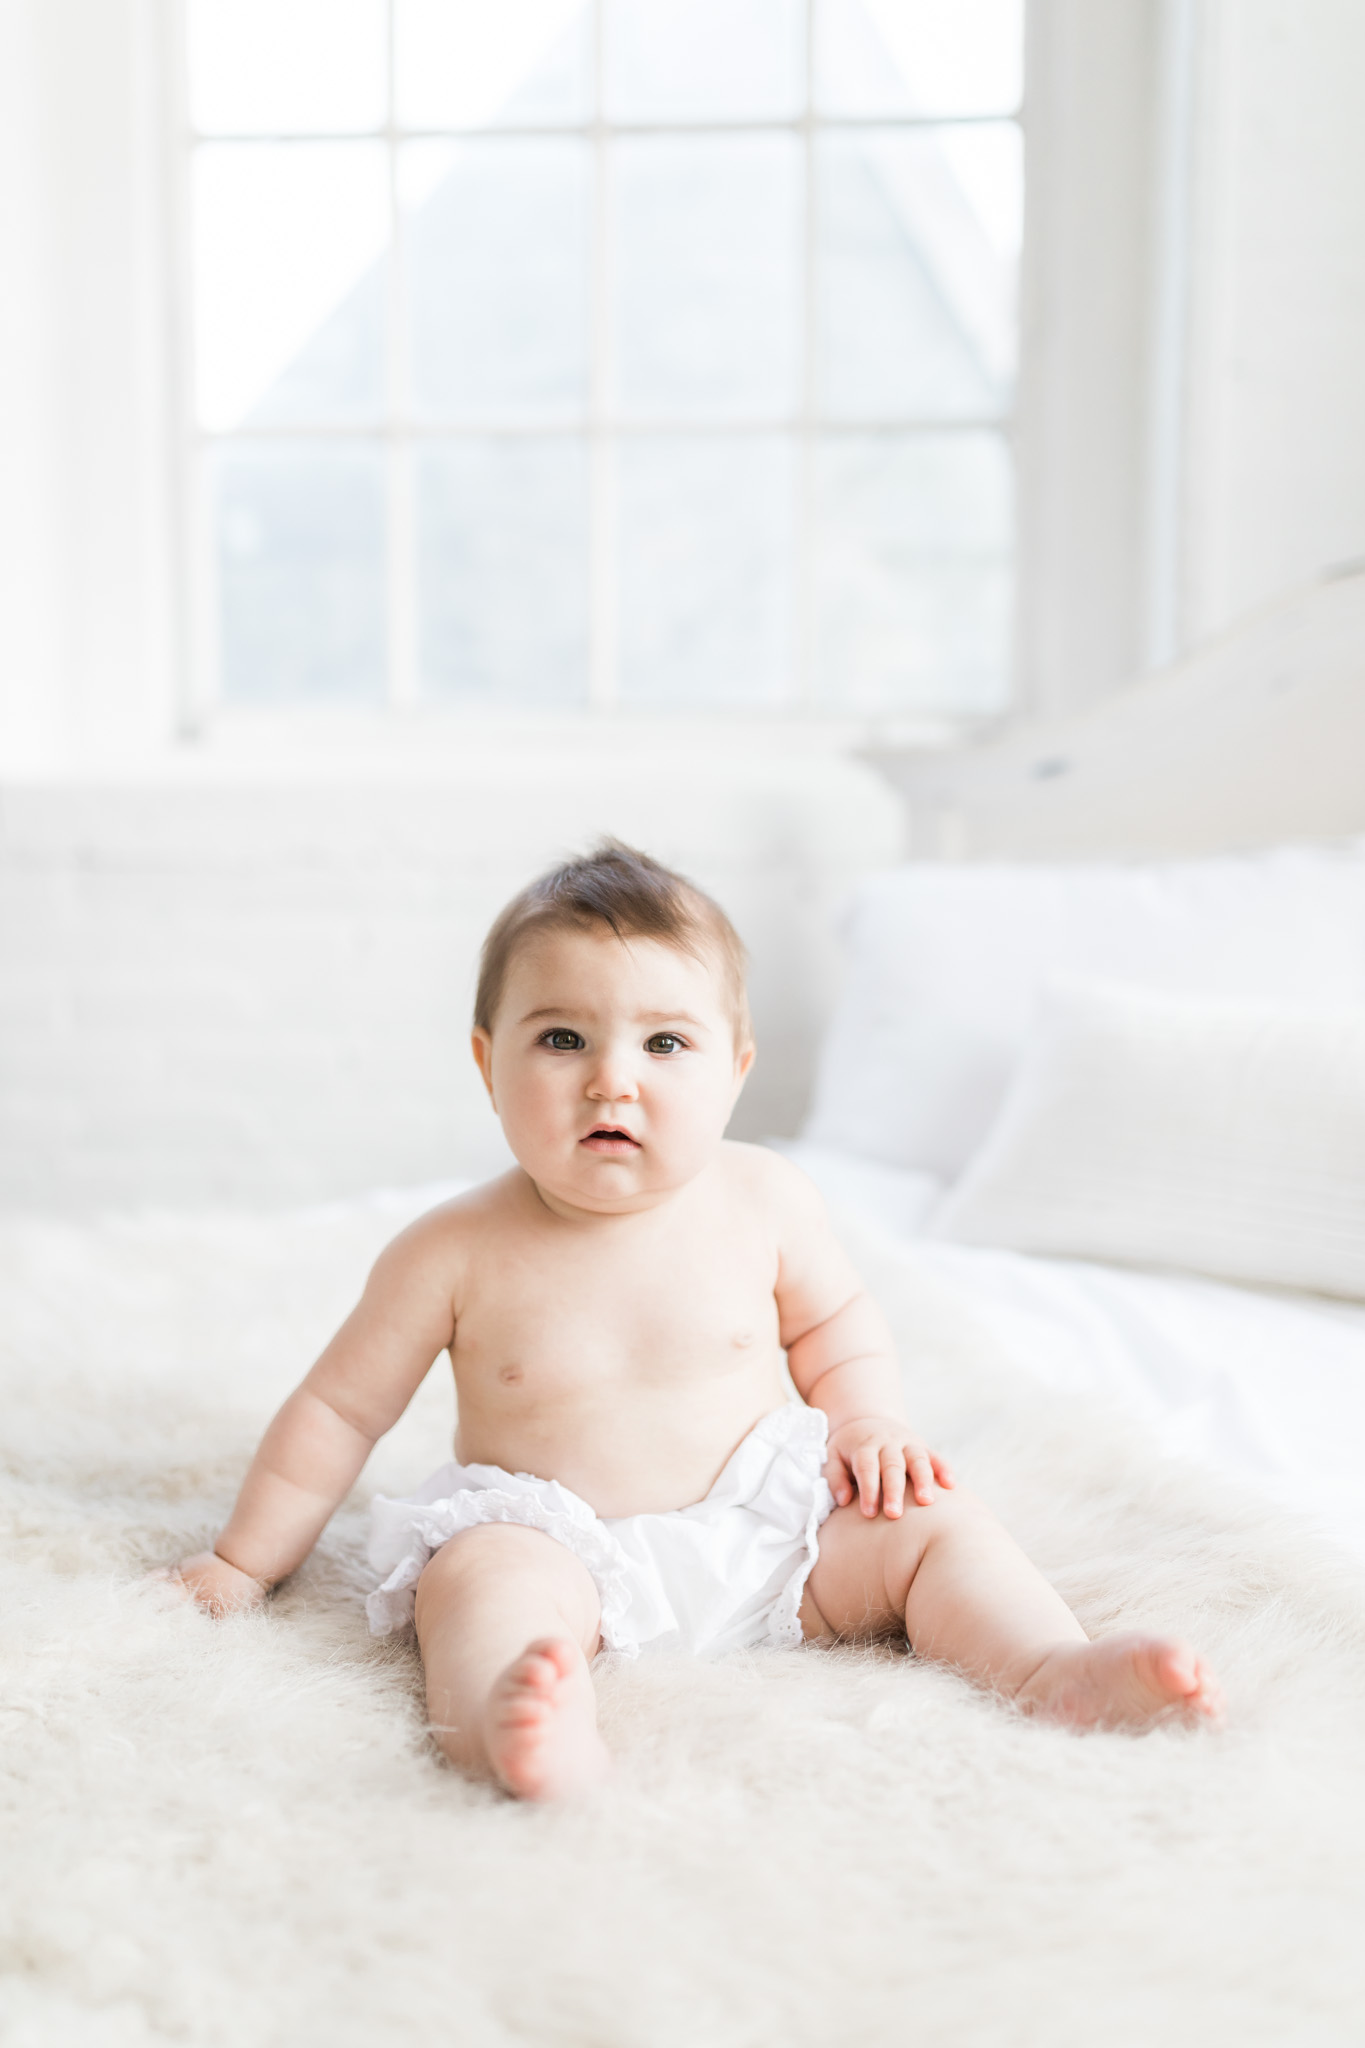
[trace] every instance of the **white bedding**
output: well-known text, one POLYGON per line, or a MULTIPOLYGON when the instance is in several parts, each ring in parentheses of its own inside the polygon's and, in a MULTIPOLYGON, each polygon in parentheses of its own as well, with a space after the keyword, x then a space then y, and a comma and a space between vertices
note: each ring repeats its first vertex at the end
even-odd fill
POLYGON ((264 1420, 350 1304, 369 1261, 432 1190, 301 1214, 0 1223, 0 1695, 3 1699, 0 2040, 13 2048, 416 2048, 453 2040, 472 2048, 818 2048, 845 2036, 881 2046, 912 2036, 965 2048, 1340 2048, 1360 2041, 1364 2000, 1365 1580, 1352 1562, 1240 1488, 1151 1453, 1148 1436, 1009 1369, 970 1305, 922 1266, 920 1244, 846 1225, 912 1372, 915 1408, 1093 1632, 1159 1628, 1197 1639, 1228 1686, 1227 1736, 1073 1737, 1004 1711, 941 1668, 884 1652, 840 1650, 604 1663, 597 1684, 616 1780, 599 1804, 549 1813, 516 1808, 432 1762, 412 1641, 370 1638, 363 1617, 368 1493, 401 1491, 450 1451, 450 1377, 437 1366, 302 1569, 263 1611, 220 1626, 140 1582, 146 1567, 200 1547, 221 1524, 264 1420))
POLYGON ((1315 1296, 1230 1285, 1185 1274, 1145 1271, 932 1241, 921 1233, 942 1189, 933 1178, 796 1140, 779 1146, 817 1181, 832 1208, 914 1250, 916 1260, 961 1299, 1006 1361, 1053 1390, 1082 1391, 1108 1398, 1151 1427, 1167 1450, 1260 1486, 1276 1502, 1304 1513, 1365 1558, 1365 1307, 1315 1296))

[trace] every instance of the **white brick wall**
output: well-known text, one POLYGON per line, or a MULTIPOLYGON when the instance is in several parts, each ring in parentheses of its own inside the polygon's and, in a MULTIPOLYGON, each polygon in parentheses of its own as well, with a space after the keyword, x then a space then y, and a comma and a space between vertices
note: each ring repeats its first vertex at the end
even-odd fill
POLYGON ((540 866, 610 830, 681 866, 725 902, 749 945, 760 1058, 733 1128, 741 1136, 795 1128, 838 966, 831 913, 854 877, 900 856, 900 807, 869 770, 809 755, 754 764, 686 758, 669 769, 575 757, 471 762, 461 770, 318 777, 210 775, 0 786, 0 1206, 66 1211, 133 1204, 273 1203, 326 1198, 373 1185, 423 1181, 496 1167, 502 1145, 466 1048, 477 945, 498 906, 540 866))

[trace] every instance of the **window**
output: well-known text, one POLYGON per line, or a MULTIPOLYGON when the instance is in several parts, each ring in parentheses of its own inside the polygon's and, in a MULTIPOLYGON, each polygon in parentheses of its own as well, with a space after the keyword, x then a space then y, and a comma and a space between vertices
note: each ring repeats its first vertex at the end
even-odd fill
POLYGON ((187 0, 196 464, 209 697, 225 704, 362 704, 965 716, 998 711, 1008 697, 1015 287, 1022 204, 1020 0, 315 0, 187 0))

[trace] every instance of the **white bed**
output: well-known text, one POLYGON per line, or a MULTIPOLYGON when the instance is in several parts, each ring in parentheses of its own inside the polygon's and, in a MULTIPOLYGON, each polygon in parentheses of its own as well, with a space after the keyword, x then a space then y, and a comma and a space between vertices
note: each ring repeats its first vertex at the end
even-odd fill
MULTIPOLYGON (((1169 979, 1261 972, 1279 889, 1277 982, 1296 948, 1300 983, 1365 1001, 1365 915, 1354 963, 1335 926, 1365 865, 1314 856, 1214 876, 1080 875, 1085 917, 1064 914, 1075 875, 909 870, 872 884, 874 959, 857 948, 799 1158, 824 1188, 897 1339, 915 1413, 1095 1632, 1160 1627, 1200 1642, 1229 1691, 1226 1734, 1074 1737, 1012 1715, 937 1666, 855 1648, 602 1667, 602 1722, 618 1768, 607 1796, 585 1811, 520 1810, 432 1761, 413 1644, 367 1635, 367 1496, 404 1490, 449 1452, 452 1389, 438 1365, 302 1568, 264 1612, 219 1625, 147 1584, 146 1567, 201 1546, 221 1523, 264 1419, 338 1320, 379 1247, 440 1188, 287 1214, 0 1222, 0 1690, 8 1848, 0 1856, 0 2036, 17 2048, 400 2047, 449 2038, 486 2046, 812 2048, 848 2031, 877 2044, 914 2032, 984 2048, 1202 2048, 1208 2041, 1329 2048, 1359 2037, 1365 1776, 1358 1727, 1365 1686, 1365 1534, 1353 1477, 1365 1443, 1365 1305, 942 1239, 940 1195, 983 1154, 1011 1096, 1040 958, 1098 944, 1110 977, 1156 933, 1169 979), (911 930, 877 890, 951 913, 911 930), (1286 1516, 1271 1495, 1325 1522, 1355 1556, 1286 1516), (1233 945, 1239 891, 1258 943, 1233 945), (1215 899, 1220 949, 1195 929, 1215 899)), ((1348 1206, 1365 1146, 1343 1154, 1348 1206)))
POLYGON ((903 1251, 969 1314, 1004 1366, 1054 1392, 1096 1394, 1149 1427, 1165 1450, 1255 1485, 1365 1558, 1365 840, 1172 862, 914 865, 865 883, 845 915, 848 970, 803 1137, 779 1145, 819 1184, 833 1210, 903 1251))
POLYGON ((1142 1421, 1168 1452, 1251 1482, 1281 1505, 1306 1515, 1365 1560, 1365 1305, 1284 1290, 1254 1289, 1176 1271, 1151 1271, 932 1241, 923 1230, 944 1189, 936 1178, 795 1140, 779 1146, 816 1181, 832 1211, 914 1255, 988 1333, 998 1356, 1051 1391, 1101 1396, 1142 1421))
MULTIPOLYGON (((1161 1626, 1199 1641, 1228 1686, 1225 1735, 1073 1738, 1012 1716, 932 1665, 855 1650, 603 1668, 600 1707, 618 1768, 611 1795, 587 1812, 525 1812, 433 1765, 412 1645, 370 1639, 363 1623, 367 1495, 402 1490, 449 1451, 450 1375, 435 1370, 306 1565, 266 1612, 220 1627, 145 1584, 145 1567, 202 1545, 225 1513, 262 1422, 346 1308, 379 1246, 440 1188, 294 1214, 0 1222, 0 1615, 7 1851, 0 1856, 0 2035, 15 2048, 285 2048, 406 2048, 415 2041, 812 2048, 850 2030, 878 2044, 911 2031, 985 2048, 1202 2048, 1207 2041, 1328 2048, 1361 2038, 1365 1548, 1365 1086, 1351 1035, 1365 1018, 1365 844, 1161 866, 919 866, 869 883, 850 921, 850 966, 805 1132, 786 1147, 820 1185, 893 1325, 916 1414, 1095 1631, 1161 1626), (1135 1090, 1093 1061, 1073 1098, 1050 1096, 1038 998, 1056 971, 1138 988, 1135 1090), (1266 1114, 1226 1116, 1242 1151, 1188 1200, 1238 1052, 1238 1005, 1289 1006, 1268 1043, 1266 1114), (1049 1119, 1095 1210, 1069 1211, 1037 1168, 1049 1119), (1267 1211, 1264 1167, 1307 1135, 1287 1204, 1267 1211), (1173 999, 1209 1009, 1164 1038, 1141 1021, 1173 999), (1061 1239, 1088 1233, 1129 1256, 1058 1256, 1061 1239), (1303 1056, 1318 1029, 1346 1049, 1338 1066, 1303 1056), (1134 1167, 1104 1177, 1106 1131, 1134 1167), (1136 1135, 1113 1116, 1148 1090, 1136 1135)), ((1179 789, 1141 793, 1133 761, 1167 784, 1165 739, 1191 721, 1161 684, 1149 744, 1136 749, 1124 707, 1057 762, 980 763, 983 788, 938 791, 974 851, 1060 855, 1153 851, 1132 822, 1189 851, 1304 830, 1286 775, 1285 676, 1305 702, 1304 739, 1340 773, 1337 809, 1302 798, 1309 828, 1358 832, 1363 586, 1329 599, 1310 674, 1267 641, 1261 673, 1218 652, 1179 789), (1228 719, 1249 704, 1255 733, 1241 811, 1207 803, 1228 768, 1228 719)))

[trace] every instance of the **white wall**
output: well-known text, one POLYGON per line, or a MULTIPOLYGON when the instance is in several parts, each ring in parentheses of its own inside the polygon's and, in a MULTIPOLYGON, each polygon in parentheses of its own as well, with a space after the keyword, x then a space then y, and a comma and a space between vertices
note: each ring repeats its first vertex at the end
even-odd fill
POLYGON ((1028 11, 1026 135, 1027 219, 1021 303, 1023 343, 1018 429, 1019 525, 1018 685, 1022 715, 1046 715, 1093 702, 1127 680, 1141 664, 1149 312, 1153 277, 1152 208, 1162 12, 1155 0, 1033 0, 1028 11))
POLYGON ((1020 415, 1021 717, 1076 712, 1365 550, 1365 118, 1365 7, 1357 0, 1030 0, 1028 113, 1029 224, 1024 275, 1025 359, 1020 415))
POLYGON ((168 251, 160 35, 156 0, 0 0, 0 599, 0 770, 144 753, 173 729, 175 614, 173 597, 168 322, 165 282, 168 251))
POLYGON ((1205 0, 1198 50, 1182 600, 1182 635, 1187 646, 1207 639, 1256 607, 1331 567, 1365 555, 1365 7, 1358 0, 1205 0))
POLYGON ((0 1206, 72 1209, 145 1203, 279 1202, 489 1170, 505 1155, 466 1047, 477 948, 496 909, 541 866, 610 829, 679 864, 725 903, 750 948, 759 1058, 734 1126, 737 1135, 792 1132, 800 1117, 838 970, 832 926, 837 902, 857 875, 901 857, 901 806, 872 771, 822 757, 678 752, 666 768, 652 755, 491 755, 459 767, 233 775, 218 769, 113 781, 7 784, 0 801, 0 1206))

